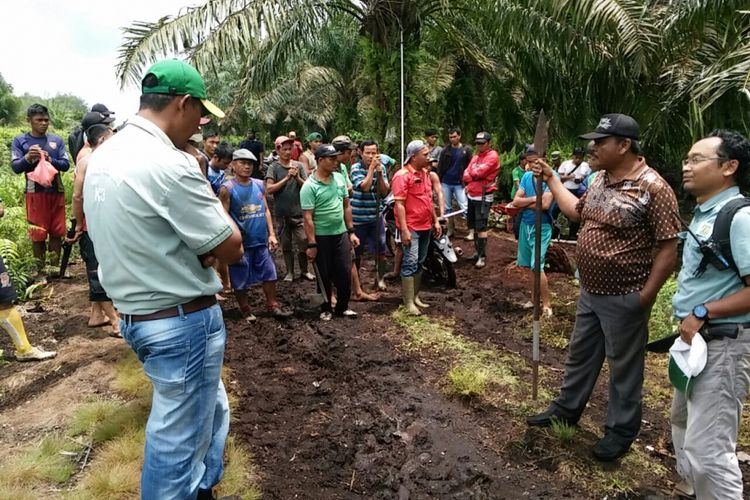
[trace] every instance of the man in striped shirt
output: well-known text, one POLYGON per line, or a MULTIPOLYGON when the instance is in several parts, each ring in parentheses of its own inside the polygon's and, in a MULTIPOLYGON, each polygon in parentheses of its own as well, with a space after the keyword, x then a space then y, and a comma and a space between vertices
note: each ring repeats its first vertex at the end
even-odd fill
MULTIPOLYGON (((351 201, 354 229, 361 243, 356 250, 353 274, 357 274, 361 263, 361 257, 365 250, 376 256, 378 289, 382 291, 386 288, 384 279, 385 267, 385 232, 383 220, 380 216, 380 200, 386 196, 390 189, 385 163, 379 153, 378 144, 372 140, 366 140, 361 143, 362 161, 352 166, 351 175, 353 190, 351 201)), ((359 290, 355 287, 354 296, 365 294, 359 286, 359 290)))

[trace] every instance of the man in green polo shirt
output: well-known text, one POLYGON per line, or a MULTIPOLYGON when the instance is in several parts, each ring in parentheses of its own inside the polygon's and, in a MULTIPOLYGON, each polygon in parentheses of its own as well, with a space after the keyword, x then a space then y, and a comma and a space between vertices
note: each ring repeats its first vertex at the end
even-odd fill
POLYGON ((338 151, 333 146, 326 144, 318 147, 315 154, 318 167, 311 177, 304 184, 300 193, 300 200, 304 216, 304 227, 307 240, 307 257, 315 263, 319 286, 324 288, 321 292, 327 297, 322 306, 320 320, 329 321, 332 317, 331 297, 333 284, 337 288, 337 302, 333 314, 346 317, 353 317, 357 314, 348 307, 351 294, 351 248, 359 246, 359 240, 354 233, 346 179, 341 173, 335 171, 338 167, 338 151))
POLYGON ((217 260, 231 265, 243 256, 241 235, 202 174, 195 157, 183 151, 189 138, 198 128, 201 116, 208 113, 223 117, 223 113, 206 98, 205 85, 197 70, 180 60, 164 60, 152 65, 143 78, 139 113, 128 120, 127 126, 91 154, 84 184, 84 212, 99 264, 99 280, 121 314, 121 334, 140 359, 153 387, 152 405, 147 427, 141 483, 141 499, 213 499, 212 488, 222 479, 224 446, 229 426, 229 409, 221 375, 226 334, 221 310, 214 295, 223 288, 211 265, 217 260))

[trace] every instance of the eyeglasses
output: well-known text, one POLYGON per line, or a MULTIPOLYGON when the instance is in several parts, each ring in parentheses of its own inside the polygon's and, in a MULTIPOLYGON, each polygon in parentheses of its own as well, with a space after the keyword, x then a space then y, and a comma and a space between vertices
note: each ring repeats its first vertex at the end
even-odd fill
POLYGON ((706 161, 712 160, 716 160, 725 161, 729 159, 723 156, 715 157, 704 157, 699 155, 683 159, 681 163, 683 167, 690 165, 693 166, 706 161))

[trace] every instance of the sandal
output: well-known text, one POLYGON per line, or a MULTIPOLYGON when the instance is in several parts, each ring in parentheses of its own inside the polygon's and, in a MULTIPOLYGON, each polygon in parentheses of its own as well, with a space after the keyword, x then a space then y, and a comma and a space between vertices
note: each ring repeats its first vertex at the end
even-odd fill
POLYGON ((240 309, 240 311, 245 321, 249 324, 250 324, 254 323, 257 319, 255 315, 248 309, 242 310, 244 309, 240 309))

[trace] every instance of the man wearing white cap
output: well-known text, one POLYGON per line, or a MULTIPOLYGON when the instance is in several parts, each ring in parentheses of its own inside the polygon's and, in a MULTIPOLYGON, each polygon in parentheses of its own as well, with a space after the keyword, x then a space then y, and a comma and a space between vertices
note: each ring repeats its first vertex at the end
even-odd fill
POLYGON ((405 166, 393 176, 392 189, 396 206, 396 225, 399 230, 403 247, 403 257, 401 270, 403 302, 408 312, 414 315, 421 315, 420 307, 429 307, 419 299, 422 275, 422 265, 426 259, 431 236, 432 228, 439 237, 442 231, 435 212, 433 201, 433 186, 429 174, 429 148, 422 140, 416 140, 409 143, 406 150, 405 166))
POLYGON ((282 309, 276 298, 276 288, 277 274, 271 251, 275 250, 278 246, 270 211, 267 210, 265 187, 262 181, 252 178, 252 172, 258 162, 253 153, 245 149, 239 149, 233 152, 232 168, 235 174, 234 178, 223 183, 219 191, 219 197, 225 209, 240 229, 243 237, 244 257, 238 262, 229 266, 229 277, 242 314, 249 323, 257 320, 249 308, 248 293, 251 286, 261 284, 269 313, 277 318, 285 318, 291 316, 291 312, 282 309))
POLYGON ((690 383, 686 390, 675 389, 671 413, 673 442, 675 449, 677 471, 684 480, 681 490, 698 498, 743 499, 743 481, 736 454, 737 437, 742 409, 750 384, 750 262, 750 204, 741 194, 750 164, 750 141, 736 131, 718 130, 693 145, 683 163, 683 186, 698 202, 684 242, 682 266, 678 278, 678 290, 673 299, 674 314, 680 322, 679 332, 683 342, 696 344, 696 334, 708 341, 706 366, 690 383), (700 250, 709 239, 716 241, 716 248, 728 265, 715 261, 700 250))

